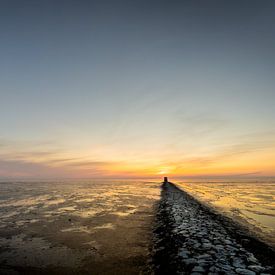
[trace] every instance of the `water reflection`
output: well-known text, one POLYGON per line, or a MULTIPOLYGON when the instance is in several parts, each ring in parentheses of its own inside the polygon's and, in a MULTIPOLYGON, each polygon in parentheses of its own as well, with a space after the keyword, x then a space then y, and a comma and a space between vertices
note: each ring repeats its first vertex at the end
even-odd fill
POLYGON ((1 246, 0 255, 0 273, 6 268, 14 269, 28 267, 28 274, 34 268, 44 268, 48 273, 55 272, 55 268, 63 268, 61 273, 68 274, 66 268, 77 273, 93 268, 96 274, 106 274, 110 271, 114 272, 112 265, 118 262, 122 263, 117 271, 128 270, 133 274, 138 274, 146 263, 148 250, 148 241, 154 204, 159 198, 159 183, 136 181, 85 181, 83 182, 67 182, 1 183, 0 208, 0 242, 1 246))
POLYGON ((233 218, 244 225, 248 227, 264 240, 275 246, 275 182, 271 181, 228 182, 224 181, 220 182, 199 181, 195 182, 182 182, 176 183, 182 188, 202 201, 213 206, 221 212, 233 218))

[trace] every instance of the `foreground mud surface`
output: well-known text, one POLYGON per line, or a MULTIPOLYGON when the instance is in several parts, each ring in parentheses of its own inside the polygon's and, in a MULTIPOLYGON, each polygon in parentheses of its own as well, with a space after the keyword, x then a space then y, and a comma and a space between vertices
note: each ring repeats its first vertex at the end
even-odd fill
POLYGON ((82 182, 62 182, 4 183, 0 184, 0 274, 101 274, 138 274, 145 273, 149 268, 148 259, 150 258, 149 251, 152 229, 151 225, 154 218, 154 205, 159 199, 159 185, 153 182, 131 181, 86 181, 82 182))
POLYGON ((261 274, 274 274, 274 263, 275 255, 274 250, 256 239, 243 229, 231 220, 217 214, 210 209, 202 205, 188 194, 181 190, 171 183, 167 183, 163 185, 162 196, 159 206, 157 217, 156 226, 154 230, 154 256, 153 260, 156 274, 242 274, 246 275, 261 274))

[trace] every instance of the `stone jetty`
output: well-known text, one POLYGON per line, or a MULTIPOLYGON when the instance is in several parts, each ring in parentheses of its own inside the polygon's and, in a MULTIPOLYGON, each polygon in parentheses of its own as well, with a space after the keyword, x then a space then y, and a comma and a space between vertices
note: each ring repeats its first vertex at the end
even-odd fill
POLYGON ((253 237, 243 228, 236 224, 231 220, 216 213, 211 209, 203 205, 191 196, 166 179, 162 186, 162 191, 161 200, 158 207, 154 232, 153 263, 156 274, 190 274, 194 275, 205 274, 233 274, 254 275, 259 274, 263 275, 270 274, 274 274, 274 266, 275 254, 274 249, 270 247, 253 237))

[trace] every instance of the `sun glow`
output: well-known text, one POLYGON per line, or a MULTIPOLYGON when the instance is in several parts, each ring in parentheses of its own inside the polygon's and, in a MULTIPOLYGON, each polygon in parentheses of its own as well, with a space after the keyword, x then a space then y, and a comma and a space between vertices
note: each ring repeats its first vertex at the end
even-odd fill
POLYGON ((173 167, 162 167, 158 169, 160 171, 156 173, 159 175, 166 175, 171 173, 173 169, 171 168, 173 167))
POLYGON ((165 170, 160 170, 162 171, 158 172, 158 174, 163 175, 163 174, 167 174, 167 171, 165 170))
MULTIPOLYGON (((182 157, 177 154, 169 157, 164 156, 160 153, 153 158, 152 156, 148 157, 149 150, 146 151, 144 156, 140 155, 135 157, 131 156, 121 156, 115 153, 106 155, 105 151, 97 155, 96 158, 82 152, 74 151, 63 151, 66 153, 59 152, 54 153, 50 151, 46 154, 42 147, 41 152, 37 151, 28 153, 25 146, 24 151, 11 153, 6 152, 5 157, 7 161, 7 169, 3 165, 3 170, 0 174, 5 176, 10 174, 27 177, 35 174, 34 171, 40 176, 47 176, 53 174, 61 177, 66 176, 81 178, 94 177, 151 177, 163 175, 167 175, 175 177, 179 176, 230 175, 248 175, 252 174, 273 176, 274 172, 275 159, 273 153, 268 149, 259 151, 255 151, 232 155, 222 154, 218 153, 198 158, 188 156, 182 157)), ((154 151, 151 155, 155 155, 154 151)))

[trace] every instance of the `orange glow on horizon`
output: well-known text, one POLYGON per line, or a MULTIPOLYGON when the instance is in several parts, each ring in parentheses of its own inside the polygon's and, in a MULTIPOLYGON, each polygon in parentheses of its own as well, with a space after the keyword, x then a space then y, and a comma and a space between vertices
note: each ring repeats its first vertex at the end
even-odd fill
POLYGON ((103 151, 99 150, 95 150, 94 158, 89 157, 89 154, 84 154, 84 151, 45 153, 42 151, 28 153, 21 151, 4 155, 9 164, 33 165, 35 167, 29 172, 24 169, 20 172, 15 169, 12 173, 4 170, 0 171, 0 176, 5 176, 24 177, 31 176, 31 172, 35 170, 39 176, 56 175, 63 177, 85 178, 90 177, 158 177, 167 175, 172 177, 191 176, 205 176, 242 175, 271 176, 275 176, 275 157, 270 148, 265 150, 256 150, 251 152, 239 154, 225 154, 215 153, 206 155, 199 157, 193 157, 187 156, 183 157, 179 154, 172 154, 168 156, 158 155, 154 152, 146 151, 144 156, 140 155, 132 155, 122 157, 114 150, 110 150, 107 158, 106 147, 103 151))

